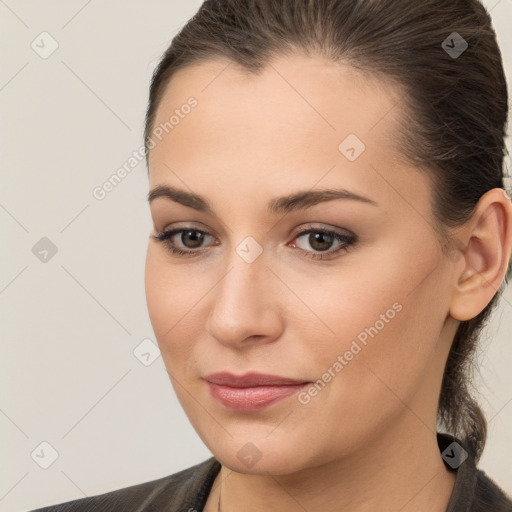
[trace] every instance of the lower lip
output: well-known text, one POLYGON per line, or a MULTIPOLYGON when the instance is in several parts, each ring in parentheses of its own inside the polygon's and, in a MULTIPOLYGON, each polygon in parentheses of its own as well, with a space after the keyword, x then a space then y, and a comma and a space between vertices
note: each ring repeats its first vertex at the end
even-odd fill
POLYGON ((220 403, 228 408, 239 411, 257 411, 269 406, 274 403, 297 393, 303 388, 309 384, 305 383, 294 385, 268 386, 263 386, 244 388, 237 388, 215 384, 207 381, 212 396, 220 403))

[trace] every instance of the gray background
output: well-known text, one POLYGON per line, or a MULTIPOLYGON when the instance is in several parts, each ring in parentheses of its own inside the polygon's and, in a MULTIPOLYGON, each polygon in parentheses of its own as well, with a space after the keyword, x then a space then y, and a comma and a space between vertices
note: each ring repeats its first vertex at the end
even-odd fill
MULTIPOLYGON (((2 343, 0 405, 0 511, 16 512, 92 495, 162 477, 202 461, 211 455, 194 431, 176 399, 162 361, 154 347, 150 356, 139 356, 155 344, 145 302, 144 265, 151 220, 146 200, 148 185, 145 163, 141 162, 100 202, 92 194, 95 187, 100 186, 140 148, 150 76, 160 56, 176 33, 200 6, 200 0, 132 1, 30 1, 0 0, 0 105, 1 125, 0 226, 1 230, 0 305, 2 343), (59 46, 47 59, 39 55, 50 50, 54 40, 59 46), (58 252, 33 254, 50 248, 48 238, 58 252), (52 463, 52 449, 59 454, 52 463)), ((512 348, 512 291, 510 286, 483 339, 480 371, 475 377, 489 424, 489 440, 480 465, 505 490, 512 494, 512 444, 510 437, 512 422, 512 348)), ((512 69, 512 0, 488 0, 510 80, 512 69)))

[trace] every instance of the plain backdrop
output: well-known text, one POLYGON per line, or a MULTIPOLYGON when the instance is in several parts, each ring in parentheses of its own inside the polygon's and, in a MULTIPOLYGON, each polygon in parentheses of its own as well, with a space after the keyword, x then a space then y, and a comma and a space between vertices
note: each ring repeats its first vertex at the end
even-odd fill
MULTIPOLYGON (((140 356, 156 345, 146 307, 144 287, 145 252, 152 224, 146 200, 148 185, 145 163, 141 162, 101 201, 92 196, 94 188, 100 186, 140 148, 150 78, 158 59, 176 33, 200 6, 200 0, 103 1, 95 0, 28 1, 0 0, 0 113, 1 125, 0 226, 1 230, 0 305, 1 325, 0 390, 0 511, 16 512, 97 494, 159 478, 198 463, 211 456, 188 421, 175 396, 161 357, 140 356)), ((505 491, 512 494, 512 371, 512 294, 510 286, 482 341, 481 367, 475 379, 489 423, 489 440, 480 465, 505 491)), ((491 11, 510 81, 512 74, 512 0, 491 0, 484 2, 491 11)))

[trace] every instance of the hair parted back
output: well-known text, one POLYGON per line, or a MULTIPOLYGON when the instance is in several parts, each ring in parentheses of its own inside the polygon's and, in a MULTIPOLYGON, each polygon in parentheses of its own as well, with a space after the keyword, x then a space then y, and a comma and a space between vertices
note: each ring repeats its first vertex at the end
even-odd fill
MULTIPOLYGON (((190 65, 217 58, 226 58, 256 76, 275 57, 301 53, 355 66, 359 70, 380 76, 396 84, 406 91, 399 105, 404 122, 399 138, 402 155, 429 174, 433 187, 433 209, 441 234, 446 234, 449 227, 455 228, 469 220, 480 197, 493 188, 504 188, 504 143, 508 109, 507 87, 500 52, 488 13, 478 0, 275 0, 205 0, 197 13, 174 38, 153 73, 144 135, 147 162, 156 112, 168 83, 176 71, 190 65), (459 58, 452 58, 440 45, 453 31, 461 35, 469 46, 459 58)), ((486 308, 475 318, 461 323, 454 338, 445 369, 439 401, 438 424, 463 441, 479 461, 488 434, 486 420, 471 392, 471 375, 478 338, 510 275, 511 265, 502 285, 486 308)))

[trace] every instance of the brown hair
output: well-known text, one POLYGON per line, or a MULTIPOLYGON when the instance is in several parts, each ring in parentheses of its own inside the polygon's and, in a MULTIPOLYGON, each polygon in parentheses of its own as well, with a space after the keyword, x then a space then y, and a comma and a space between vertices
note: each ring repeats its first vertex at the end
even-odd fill
MULTIPOLYGON (((386 77, 406 91, 401 107, 404 123, 400 136, 403 155, 419 167, 428 170, 433 186, 433 209, 440 233, 448 237, 446 228, 460 226, 470 218, 480 197, 492 188, 504 188, 503 175, 504 141, 507 116, 507 89, 500 52, 488 13, 478 0, 282 0, 206 0, 197 13, 174 38, 153 74, 144 134, 147 160, 156 111, 171 77, 178 69, 216 57, 227 58, 256 76, 273 57, 298 51, 350 64, 364 71, 386 77), (469 46, 460 56, 450 55, 441 45, 454 32, 458 33, 469 46)), ((470 393, 470 374, 479 335, 508 279, 507 275, 502 286, 484 310, 477 317, 459 324, 446 364, 439 401, 438 423, 462 441, 479 461, 486 440, 487 426, 481 409, 470 393)))

